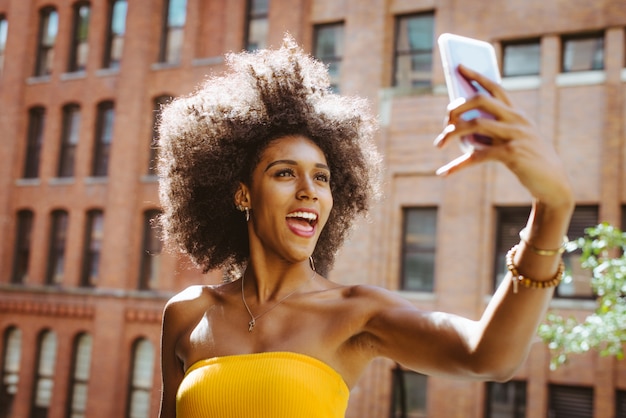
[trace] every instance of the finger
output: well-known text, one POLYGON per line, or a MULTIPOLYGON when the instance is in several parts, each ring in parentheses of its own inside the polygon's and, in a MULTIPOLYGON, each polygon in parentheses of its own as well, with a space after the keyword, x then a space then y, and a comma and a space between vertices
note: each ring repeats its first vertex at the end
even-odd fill
POLYGON ((436 175, 441 176, 447 176, 459 170, 474 164, 476 162, 475 159, 474 153, 469 152, 460 156, 436 170, 436 175))
POLYGON ((479 110, 499 120, 515 122, 519 122, 525 119, 518 111, 495 98, 484 94, 478 94, 469 99, 463 100, 456 100, 450 103, 448 107, 448 116, 450 123, 455 123, 459 120, 466 120, 463 115, 467 112, 479 110))
POLYGON ((502 101, 508 105, 511 105, 512 103, 508 95, 501 85, 485 76, 480 73, 460 64, 458 68, 459 73, 464 77, 469 80, 474 80, 494 97, 502 101))

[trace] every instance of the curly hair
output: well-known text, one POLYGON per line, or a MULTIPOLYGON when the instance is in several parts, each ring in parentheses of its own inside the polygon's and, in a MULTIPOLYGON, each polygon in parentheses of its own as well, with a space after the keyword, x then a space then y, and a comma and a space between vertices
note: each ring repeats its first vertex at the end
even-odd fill
POLYGON ((331 187, 334 203, 327 223, 320 236, 313 255, 318 273, 326 275, 332 267, 336 253, 343 243, 356 215, 367 213, 371 199, 378 195, 381 158, 374 145, 373 136, 377 127, 376 119, 371 115, 366 101, 360 98, 340 96, 331 91, 326 66, 306 54, 288 34, 280 49, 227 54, 226 61, 229 71, 222 75, 211 77, 194 94, 174 100, 163 109, 159 125, 159 154, 157 166, 162 213, 159 219, 165 242, 186 254, 205 272, 220 267, 240 272, 249 260, 249 244, 245 218, 234 206, 234 195, 240 182, 250 185, 252 173, 264 150, 271 141, 287 135, 302 135, 312 140, 324 153, 332 174, 331 187))

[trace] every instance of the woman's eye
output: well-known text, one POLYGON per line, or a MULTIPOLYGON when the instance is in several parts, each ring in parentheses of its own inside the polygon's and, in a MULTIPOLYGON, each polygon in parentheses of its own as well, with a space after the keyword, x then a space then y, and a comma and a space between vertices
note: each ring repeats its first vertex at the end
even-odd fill
POLYGON ((289 169, 284 169, 277 171, 275 175, 277 176, 275 177, 290 177, 294 176, 294 174, 293 170, 289 169))
POLYGON ((319 181, 328 183, 330 181, 330 177, 328 174, 324 173, 318 173, 317 175, 316 173, 315 179, 319 181))

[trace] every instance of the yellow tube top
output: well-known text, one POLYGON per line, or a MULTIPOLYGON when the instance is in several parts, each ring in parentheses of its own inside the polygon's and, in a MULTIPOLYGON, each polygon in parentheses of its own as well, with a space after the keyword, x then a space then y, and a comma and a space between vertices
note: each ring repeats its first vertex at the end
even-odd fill
POLYGON ((341 376, 327 364, 310 356, 289 352, 266 352, 262 353, 217 357, 198 361, 189 367, 177 391, 176 406, 177 418, 344 418, 350 391, 341 376))

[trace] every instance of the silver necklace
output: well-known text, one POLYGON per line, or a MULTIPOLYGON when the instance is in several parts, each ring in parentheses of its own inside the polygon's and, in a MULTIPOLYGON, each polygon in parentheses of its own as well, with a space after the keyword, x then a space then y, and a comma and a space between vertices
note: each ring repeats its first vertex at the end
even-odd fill
POLYGON ((268 309, 260 314, 256 316, 253 315, 245 299, 244 288, 244 281, 245 273, 241 279, 241 288, 242 300, 245 307, 247 311, 251 318, 248 324, 248 331, 251 332, 255 326, 258 319, 272 310, 292 295, 315 277, 317 273, 313 269, 313 275, 307 280, 298 286, 292 291, 282 298, 276 303, 268 309))

